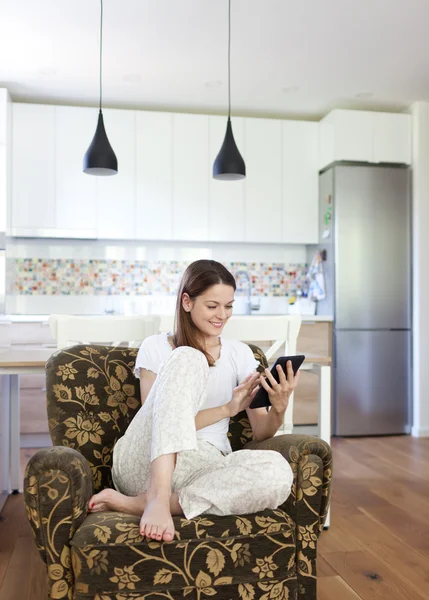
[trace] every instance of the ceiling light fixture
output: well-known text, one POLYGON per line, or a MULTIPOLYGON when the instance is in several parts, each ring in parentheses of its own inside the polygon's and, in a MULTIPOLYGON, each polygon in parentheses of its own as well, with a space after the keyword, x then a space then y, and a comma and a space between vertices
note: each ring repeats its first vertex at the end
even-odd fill
POLYGON ((102 109, 102 38, 103 16, 103 0, 100 0, 101 5, 100 30, 100 42, 99 75, 100 80, 99 103, 99 113, 97 127, 93 138, 89 147, 84 156, 83 163, 83 172, 91 175, 106 176, 118 174, 118 163, 117 158, 110 144, 105 130, 102 109))
POLYGON ((230 117, 231 113, 230 53, 231 39, 231 0, 228 0, 228 117, 225 137, 222 145, 213 165, 213 178, 220 180, 237 180, 245 178, 246 174, 246 169, 244 161, 238 149, 234 139, 230 117))

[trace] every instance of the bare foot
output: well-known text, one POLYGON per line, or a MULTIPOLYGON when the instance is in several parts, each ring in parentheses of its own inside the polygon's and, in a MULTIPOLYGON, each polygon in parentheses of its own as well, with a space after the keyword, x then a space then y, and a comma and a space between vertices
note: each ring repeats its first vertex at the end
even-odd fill
POLYGON ((143 515, 140 522, 140 533, 150 538, 158 541, 162 540, 168 542, 173 540, 175 531, 170 508, 170 498, 166 495, 158 495, 148 499, 143 515))
POLYGON ((146 493, 133 497, 127 496, 113 489, 107 488, 92 496, 89 502, 89 512, 115 511, 128 513, 137 516, 141 516, 146 506, 146 493))

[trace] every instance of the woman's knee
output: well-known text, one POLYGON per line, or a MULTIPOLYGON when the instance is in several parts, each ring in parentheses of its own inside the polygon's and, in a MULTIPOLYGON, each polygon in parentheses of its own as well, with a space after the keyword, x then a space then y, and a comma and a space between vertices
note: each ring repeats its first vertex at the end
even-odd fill
POLYGON ((183 363, 188 365, 191 364, 200 367, 209 369, 208 365, 207 360, 202 352, 194 348, 186 346, 181 346, 173 350, 170 359, 172 362, 176 362, 183 363))
POLYGON ((276 507, 283 503, 289 497, 293 482, 293 473, 290 465, 286 459, 278 452, 272 450, 269 460, 269 464, 265 466, 261 479, 261 487, 266 493, 271 500, 272 504, 276 507))

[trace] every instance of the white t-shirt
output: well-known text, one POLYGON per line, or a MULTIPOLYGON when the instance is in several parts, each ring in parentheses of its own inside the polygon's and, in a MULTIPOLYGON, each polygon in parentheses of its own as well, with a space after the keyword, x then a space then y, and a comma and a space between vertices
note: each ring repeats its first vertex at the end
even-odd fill
MULTIPOLYGON (((253 353, 249 346, 239 341, 228 340, 221 338, 221 353, 214 366, 210 368, 206 399, 200 410, 217 407, 227 404, 232 398, 232 391, 244 378, 255 371, 259 363, 254 357, 253 353)), ((135 374, 139 379, 141 367, 157 374, 161 366, 169 357, 173 350, 168 338, 169 334, 164 333, 151 336, 145 339, 140 347, 136 360, 135 374)), ((232 451, 227 435, 229 424, 229 417, 215 423, 197 431, 197 438, 208 441, 222 451, 228 453, 232 451)))

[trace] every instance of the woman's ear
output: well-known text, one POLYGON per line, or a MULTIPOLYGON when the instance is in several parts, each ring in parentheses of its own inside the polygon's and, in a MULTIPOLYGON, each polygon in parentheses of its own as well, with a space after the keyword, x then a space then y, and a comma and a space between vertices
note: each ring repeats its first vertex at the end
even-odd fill
POLYGON ((190 297, 188 293, 183 293, 182 298, 182 306, 186 313, 191 311, 193 306, 193 302, 190 297))

